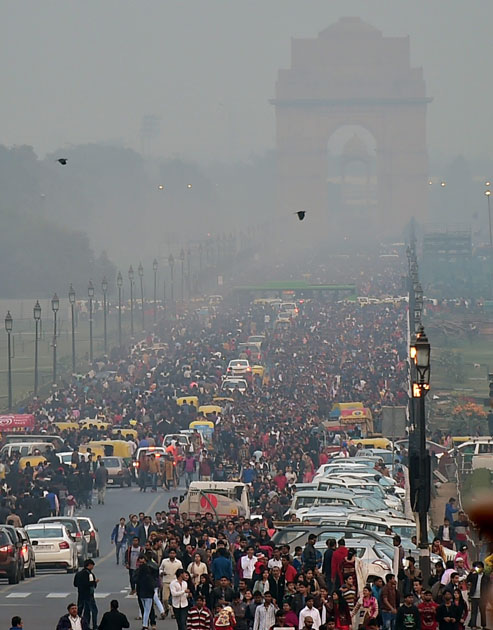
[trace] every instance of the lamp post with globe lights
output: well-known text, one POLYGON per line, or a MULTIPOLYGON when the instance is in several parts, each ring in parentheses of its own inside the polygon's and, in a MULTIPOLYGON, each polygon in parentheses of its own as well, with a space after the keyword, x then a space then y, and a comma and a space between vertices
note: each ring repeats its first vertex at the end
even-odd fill
POLYGON ((90 340, 89 338, 90 343, 89 354, 90 363, 92 366, 93 358, 93 301, 95 292, 94 287, 90 280, 88 286, 89 308, 89 334, 90 340))
POLYGON ((117 278, 118 296, 118 336, 119 348, 122 349, 122 292, 123 280, 121 272, 118 272, 117 278))
POLYGON ((145 329, 145 322, 144 299, 144 293, 143 282, 144 270, 141 262, 140 261, 138 268, 138 273, 140 280, 141 305, 142 316, 142 330, 144 333, 145 329))
POLYGON ((8 407, 9 413, 12 409, 12 383, 11 346, 11 335, 13 328, 13 318, 8 310, 5 320, 5 329, 7 333, 8 345, 8 407))
POLYGON ((153 262, 154 283, 153 298, 154 307, 153 310, 153 320, 154 324, 156 324, 157 318, 157 278, 158 262, 156 258, 155 258, 153 262))
POLYGON ((102 283, 103 303, 103 314, 104 336, 104 351, 107 355, 107 299, 108 283, 106 277, 103 277, 102 283))
POLYGON ((72 372, 75 373, 76 365, 75 342, 75 306, 76 294, 71 283, 69 290, 69 301, 71 309, 71 321, 72 343, 72 372))
POLYGON ((411 482, 411 504, 413 511, 419 513, 419 538, 418 545, 420 549, 420 567, 424 580, 428 580, 430 576, 430 552, 428 542, 428 526, 427 521, 431 495, 431 467, 430 456, 426 447, 426 430, 425 397, 429 390, 430 384, 431 362, 430 364, 431 347, 422 323, 413 338, 410 348, 410 361, 414 368, 412 378, 412 396, 416 403, 415 409, 416 413, 415 430, 418 434, 418 451, 410 451, 410 472, 413 478, 411 482))
POLYGON ((57 315, 59 308, 59 299, 56 293, 55 293, 51 301, 52 310, 54 318, 53 337, 53 371, 52 376, 53 384, 56 384, 57 378, 57 315))
POLYGON ((37 396, 38 390, 38 354, 39 332, 39 326, 41 318, 41 307, 38 300, 33 309, 33 315, 35 322, 35 337, 34 360, 34 396, 37 396))
POLYGON ((490 198, 491 194, 491 190, 487 189, 484 194, 487 198, 488 209, 489 227, 489 235, 490 247, 492 247, 493 245, 492 231, 491 212, 490 198))
POLYGON ((169 256, 168 261, 170 269, 170 288, 171 300, 173 312, 175 312, 174 289, 174 265, 175 261, 172 252, 169 256))
POLYGON ((131 336, 133 340, 134 334, 134 327, 133 296, 134 275, 134 271, 132 265, 129 266, 128 276, 130 284, 130 299, 131 331, 131 336))

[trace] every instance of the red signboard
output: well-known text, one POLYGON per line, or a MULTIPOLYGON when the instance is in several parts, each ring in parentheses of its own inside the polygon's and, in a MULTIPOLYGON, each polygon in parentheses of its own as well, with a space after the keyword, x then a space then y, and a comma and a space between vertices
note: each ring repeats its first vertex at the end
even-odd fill
POLYGON ((7 432, 20 429, 32 429, 35 424, 35 420, 34 415, 30 414, 14 414, 10 415, 0 415, 0 432, 7 432))

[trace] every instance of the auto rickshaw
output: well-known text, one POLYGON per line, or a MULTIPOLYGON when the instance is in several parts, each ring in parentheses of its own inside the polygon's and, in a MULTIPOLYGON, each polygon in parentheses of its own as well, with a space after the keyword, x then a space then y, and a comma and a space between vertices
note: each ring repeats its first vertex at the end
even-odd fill
POLYGON ((37 466, 41 463, 46 463, 47 459, 42 455, 32 455, 28 456, 22 457, 19 460, 19 470, 24 470, 28 462, 30 463, 31 467, 35 468, 37 466))
POLYGON ((222 412, 222 408, 218 405, 214 405, 210 404, 211 405, 203 405, 198 408, 198 412, 203 415, 206 416, 209 414, 213 414, 214 413, 218 414, 222 412))
POLYGON ((131 446, 126 440, 94 440, 83 446, 90 447, 93 452, 102 449, 102 453, 97 452, 103 456, 112 456, 126 458, 130 458, 132 455, 131 446))
POLYGON ((66 421, 68 422, 54 422, 53 425, 57 427, 57 428, 60 432, 67 431, 78 430, 80 429, 80 425, 76 422, 72 422, 66 421))
POLYGON ((197 396, 184 396, 176 399, 177 406, 181 406, 186 403, 189 405, 193 405, 197 410, 199 406, 199 401, 197 396))

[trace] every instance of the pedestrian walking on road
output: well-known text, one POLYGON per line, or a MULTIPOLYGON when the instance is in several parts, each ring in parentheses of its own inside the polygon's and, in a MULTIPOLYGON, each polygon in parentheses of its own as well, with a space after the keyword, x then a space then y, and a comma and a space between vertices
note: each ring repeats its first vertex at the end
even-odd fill
POLYGON ((142 554, 138 560, 138 567, 135 576, 137 595, 142 606, 142 622, 143 628, 147 629, 149 626, 149 620, 152 608, 154 595, 155 581, 151 568, 148 566, 146 557, 142 554))
POLYGON ((97 490, 98 498, 98 504, 104 504, 107 483, 108 481, 108 471, 105 466, 103 461, 100 459, 99 466, 96 470, 95 475, 95 486, 97 490))
POLYGON ((132 544, 126 549, 125 556, 125 565, 129 572, 129 579, 131 590, 132 596, 136 591, 136 587, 135 574, 138 567, 138 560, 144 550, 140 545, 138 536, 134 536, 132 540, 132 544))
POLYGON ((125 614, 122 613, 118 610, 119 606, 119 602, 116 600, 112 600, 110 603, 110 611, 104 613, 99 626, 99 630, 122 630, 125 628, 129 628, 130 626, 129 622, 125 614))
POLYGON ((126 521, 124 517, 121 517, 118 524, 114 526, 111 536, 111 542, 115 544, 116 558, 116 564, 118 565, 120 562, 120 554, 122 558, 122 563, 125 556, 125 551, 127 538, 127 534, 126 521))
POLYGON ((62 616, 59 621, 57 625, 56 630, 89 630, 89 626, 85 619, 79 616, 78 610, 78 606, 74 603, 70 603, 67 607, 68 613, 62 616))
POLYGON ((92 615, 92 629, 97 630, 98 625, 97 622, 98 610, 94 596, 95 590, 99 581, 92 572, 95 565, 93 559, 87 559, 84 563, 84 568, 75 575, 73 584, 78 589, 78 602, 77 606, 79 615, 83 617, 86 622, 89 628, 92 615))
POLYGON ((176 571, 176 578, 170 583, 170 591, 172 599, 172 604, 175 617, 177 624, 178 630, 186 630, 186 626, 189 602, 188 601, 188 595, 190 595, 190 591, 187 583, 184 578, 185 572, 182 568, 176 571))

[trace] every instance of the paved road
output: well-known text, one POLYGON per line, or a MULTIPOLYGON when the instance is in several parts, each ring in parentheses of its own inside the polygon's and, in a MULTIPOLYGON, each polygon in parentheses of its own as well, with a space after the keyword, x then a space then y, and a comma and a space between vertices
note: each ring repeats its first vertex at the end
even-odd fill
MULTIPOLYGON (((114 546, 109 542, 112 529, 120 517, 141 511, 149 515, 166 508, 171 494, 164 491, 140 493, 137 487, 131 488, 109 488, 106 495, 105 505, 98 505, 94 494, 92 510, 76 512, 82 515, 86 513, 92 517, 99 530, 101 540, 100 559, 95 559, 96 565, 94 571, 100 582, 95 596, 100 613, 99 619, 108 608, 110 600, 114 598, 119 599, 121 611, 128 615, 131 628, 137 629, 142 627, 141 622, 135 619, 138 613, 138 605, 135 596, 129 596, 128 573, 124 567, 116 565, 114 546)), ((73 586, 73 576, 62 571, 40 570, 35 578, 27 579, 17 585, 10 585, 4 580, 0 580, 0 626, 7 629, 11 616, 18 614, 22 617, 25 630, 54 630, 60 616, 66 613, 66 606, 72 601, 76 601, 76 591, 73 586)), ((158 621, 159 627, 163 630, 170 630, 175 627, 175 621, 158 621)))

